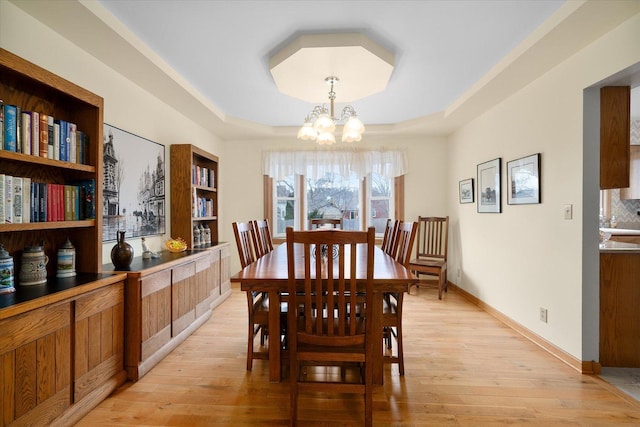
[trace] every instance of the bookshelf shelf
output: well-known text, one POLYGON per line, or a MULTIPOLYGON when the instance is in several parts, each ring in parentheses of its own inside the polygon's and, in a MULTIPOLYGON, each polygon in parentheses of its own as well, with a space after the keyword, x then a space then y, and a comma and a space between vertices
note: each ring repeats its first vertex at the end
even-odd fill
MULTIPOLYGON (((102 167, 103 98, 5 50, 0 48, 0 98, 4 104, 20 107, 22 111, 32 111, 76 124, 78 129, 88 136, 89 144, 86 148, 85 164, 63 161, 1 149, 0 154, 0 173, 7 176, 27 178, 37 183, 77 185, 79 181, 93 181, 94 191, 92 201, 96 213, 95 218, 86 220, 10 223, 0 224, 0 241, 14 259, 15 283, 19 286, 20 257, 25 247, 44 243, 44 250, 50 261, 47 265, 47 276, 49 281, 55 281, 57 249, 69 238, 76 249, 76 272, 81 273, 99 273, 102 268, 102 223, 101 219, 102 201, 101 191, 102 167)), ((33 203, 26 203, 25 208, 33 207, 33 203)), ((29 212, 23 212, 23 218, 29 216, 29 212)))
POLYGON ((217 195, 218 171, 219 158, 193 145, 187 144, 175 144, 170 146, 171 158, 171 233, 174 238, 180 237, 189 243, 189 248, 193 248, 194 239, 193 227, 201 225, 210 227, 212 244, 218 243, 218 199, 217 195), (194 216, 195 209, 204 209, 208 215, 194 216), (204 186, 196 178, 201 174, 206 174, 204 186), (206 203, 210 203, 212 206, 206 207, 206 203), (203 201, 198 207, 198 200, 203 201), (196 171, 200 167, 200 172, 196 171))

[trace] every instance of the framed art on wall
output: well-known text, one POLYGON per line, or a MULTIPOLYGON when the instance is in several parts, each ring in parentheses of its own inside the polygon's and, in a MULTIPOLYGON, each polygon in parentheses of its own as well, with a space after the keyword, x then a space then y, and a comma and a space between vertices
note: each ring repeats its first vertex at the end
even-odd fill
POLYGON ((165 201, 165 146, 133 134, 105 123, 104 128, 104 150, 103 157, 104 171, 103 194, 103 242, 116 240, 118 231, 124 231, 127 238, 166 234, 165 201))
POLYGON ((478 164, 477 169, 477 189, 478 193, 477 210, 480 213, 501 213, 501 157, 493 160, 478 164))
POLYGON ((459 183, 459 200, 460 204, 473 203, 474 201, 474 194, 473 177, 468 179, 462 180, 459 183))
POLYGON ((529 156, 507 162, 507 201, 509 205, 518 204, 536 204, 540 203, 540 152, 529 156))

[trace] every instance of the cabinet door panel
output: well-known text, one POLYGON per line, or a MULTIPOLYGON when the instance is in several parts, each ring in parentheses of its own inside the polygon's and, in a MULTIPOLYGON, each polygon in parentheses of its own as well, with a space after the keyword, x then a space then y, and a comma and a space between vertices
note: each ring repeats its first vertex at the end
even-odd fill
POLYGON ((172 337, 176 336, 190 325, 195 320, 196 292, 195 273, 196 267, 195 261, 190 263, 174 268, 172 274, 173 278, 172 283, 172 337))

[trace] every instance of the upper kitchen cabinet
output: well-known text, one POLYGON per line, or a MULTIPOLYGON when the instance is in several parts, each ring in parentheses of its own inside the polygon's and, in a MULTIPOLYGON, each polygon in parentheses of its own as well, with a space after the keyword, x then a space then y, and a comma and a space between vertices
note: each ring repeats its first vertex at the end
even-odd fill
POLYGON ((600 130, 600 188, 605 189, 629 187, 630 171, 630 86, 609 86, 600 88, 600 113, 601 117, 600 130))

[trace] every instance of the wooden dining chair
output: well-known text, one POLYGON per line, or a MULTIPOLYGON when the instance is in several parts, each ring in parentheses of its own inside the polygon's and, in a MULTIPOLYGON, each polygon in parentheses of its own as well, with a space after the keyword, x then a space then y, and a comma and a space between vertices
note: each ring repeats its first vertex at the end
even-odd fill
POLYGON ((309 220, 311 230, 324 227, 324 226, 328 225, 332 228, 338 228, 343 229, 343 218, 336 219, 338 218, 313 218, 309 220))
MULTIPOLYGON (((248 310, 248 339, 246 369, 252 371, 252 363, 254 359, 259 359, 268 360, 268 351, 254 351, 254 342, 258 333, 260 333, 260 345, 264 346, 265 340, 269 332, 269 304, 268 297, 265 293, 256 291, 246 291, 248 310)), ((255 251, 252 245, 254 239, 253 232, 250 222, 243 223, 233 222, 232 225, 238 249, 241 266, 243 268, 256 261, 255 251)))
MULTIPOLYGON (((385 293, 383 296, 383 315, 382 319, 383 331, 383 338, 387 344, 387 349, 392 352, 392 337, 396 338, 397 355, 389 354, 384 356, 384 363, 397 363, 399 368, 400 375, 404 375, 404 361, 402 319, 404 292, 397 293, 385 293)), ((397 254, 396 261, 404 266, 408 268, 418 227, 418 222, 402 222, 398 225, 396 234, 397 246, 397 254)))
POLYGON ((258 258, 273 250, 273 243, 270 229, 268 221, 265 219, 263 220, 255 220, 251 221, 251 225, 253 230, 253 242, 257 253, 256 256, 258 258))
POLYGON ((397 251, 397 243, 396 234, 399 223, 399 220, 395 220, 387 219, 381 247, 383 251, 393 258, 395 258, 397 251))
POLYGON ((290 372, 291 425, 297 425, 298 397, 301 392, 353 393, 364 395, 364 425, 371 426, 373 419, 372 399, 373 361, 372 325, 373 307, 373 278, 375 230, 372 226, 366 231, 340 231, 331 229, 316 231, 295 231, 290 227, 286 229, 288 264, 288 295, 296 295, 296 304, 290 304, 288 315, 288 333, 290 372), (312 376, 311 366, 338 366, 343 367, 356 363, 358 369, 354 376, 341 375, 334 377, 312 376), (356 287, 357 270, 366 268, 366 279, 359 291, 356 287), (364 313, 358 313, 358 294, 364 294, 364 313), (301 258, 296 258, 293 251, 296 245, 305 255, 301 258), (335 259, 323 259, 323 253, 333 254, 335 249, 335 259), (366 251, 366 256, 356 253, 357 244, 360 251, 366 251), (300 368, 306 366, 306 371, 300 368))
POLYGON ((442 293, 447 291, 447 254, 449 217, 424 217, 420 216, 418 220, 419 226, 417 238, 417 244, 416 257, 410 261, 409 268, 415 274, 419 277, 421 274, 433 276, 437 276, 438 286, 438 298, 442 300, 442 293))

